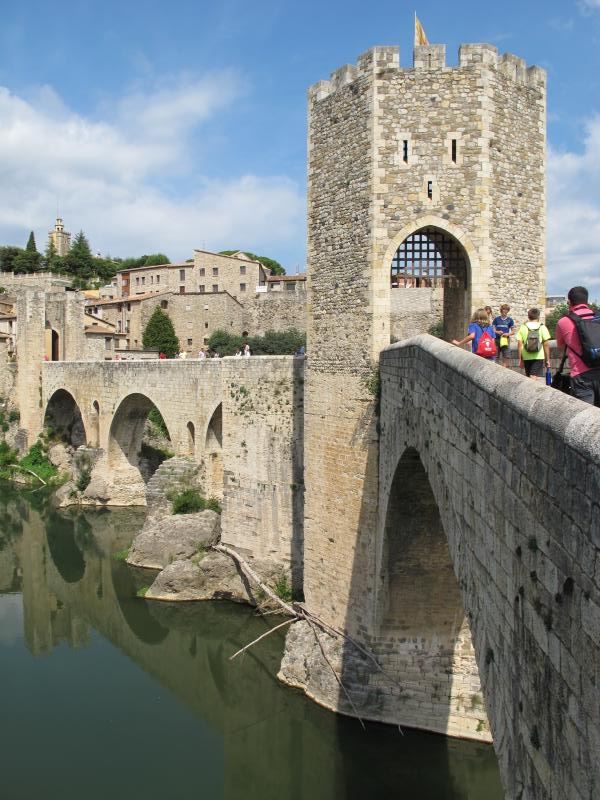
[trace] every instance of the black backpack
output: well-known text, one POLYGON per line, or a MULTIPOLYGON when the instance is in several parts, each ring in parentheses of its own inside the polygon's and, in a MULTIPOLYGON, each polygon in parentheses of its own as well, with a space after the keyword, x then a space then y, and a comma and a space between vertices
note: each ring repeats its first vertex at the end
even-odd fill
POLYGON ((581 353, 574 351, 577 355, 581 357, 585 364, 591 368, 600 367, 600 315, 584 318, 572 312, 568 315, 575 325, 581 345, 581 353))

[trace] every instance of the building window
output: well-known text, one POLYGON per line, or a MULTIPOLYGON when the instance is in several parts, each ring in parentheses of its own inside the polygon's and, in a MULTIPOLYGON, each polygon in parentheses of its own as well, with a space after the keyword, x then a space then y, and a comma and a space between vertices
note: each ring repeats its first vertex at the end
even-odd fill
POLYGON ((240 283, 240 292, 245 292, 246 290, 246 283, 240 283))
POLYGON ((160 283, 160 275, 157 275, 156 278, 156 282, 157 284, 160 283))
POLYGON ((288 291, 294 291, 296 287, 296 286, 295 282, 291 281, 287 281, 289 282, 285 282, 285 289, 288 291))
POLYGON ((213 284, 212 287, 212 292, 218 292, 219 290, 218 284, 213 284))
POLYGON ((180 294, 184 294, 185 292, 185 286, 180 286, 179 288, 179 292, 180 294))
POLYGON ((214 276, 218 276, 219 273, 218 268, 219 267, 213 267, 212 270, 212 275, 214 276))
POLYGON ((126 305, 127 311, 131 311, 131 304, 128 302, 126 305))
POLYGON ((138 275, 136 278, 136 285, 139 285, 140 281, 140 279, 138 275))
POLYGON ((191 311, 191 307, 190 305, 186 305, 185 307, 185 311, 187 312, 191 311))
POLYGON ((193 340, 192 338, 188 338, 187 340, 187 344, 188 346, 192 346, 193 342, 193 340))
POLYGON ((205 328, 206 330, 209 326, 209 323, 207 322, 204 323, 205 328))
POLYGON ((244 265, 240 265, 240 275, 245 275, 246 273, 246 266, 244 265))
POLYGON ((185 281, 185 269, 180 269, 179 272, 179 280, 181 281, 185 281))
POLYGON ((162 310, 163 309, 167 309, 168 307, 168 301, 166 300, 162 300, 160 304, 162 310))
POLYGON ((457 163, 457 139, 452 139, 451 142, 451 158, 453 163, 457 163))
POLYGON ((199 293, 205 293, 205 285, 199 285, 199 293))
POLYGON ((145 276, 142 276, 141 281, 142 285, 145 285, 145 276))
POLYGON ((205 269, 206 268, 203 267, 199 268, 199 276, 205 276, 205 269))
POLYGON ((150 283, 153 284, 154 282, 154 276, 150 276, 150 283))
POLYGON ((109 337, 105 337, 105 350, 107 350, 107 351, 112 349, 112 339, 109 337))
POLYGON ((408 140, 403 140, 402 153, 402 159, 404 163, 408 163, 409 157, 409 144, 408 140))

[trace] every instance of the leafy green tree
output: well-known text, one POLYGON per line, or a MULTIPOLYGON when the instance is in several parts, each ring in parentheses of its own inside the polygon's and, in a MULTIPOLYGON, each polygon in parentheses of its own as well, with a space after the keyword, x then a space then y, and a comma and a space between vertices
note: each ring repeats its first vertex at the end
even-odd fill
POLYGON ((14 272, 29 273, 38 271, 42 265, 41 255, 37 250, 33 231, 31 230, 25 250, 21 250, 14 259, 14 272))
POLYGON ((90 279, 95 274, 94 265, 94 258, 92 255, 88 240, 82 230, 75 236, 72 246, 64 259, 64 266, 66 272, 81 280, 86 281, 90 279))
POLYGON ((233 255, 234 253, 241 252, 245 253, 251 260, 258 261, 273 272, 272 273, 276 275, 282 275, 286 274, 283 266, 277 261, 268 257, 260 256, 245 250, 242 251, 238 250, 224 250, 219 253, 225 255, 233 255))
POLYGON ((7 272, 13 272, 15 260, 23 251, 21 248, 13 246, 4 246, 0 248, 0 270, 7 272))
POLYGON ((145 260, 143 266, 151 266, 167 264, 171 263, 169 259, 164 253, 160 253, 144 256, 145 260))
POLYGON ((180 348, 179 341, 175 333, 173 325, 169 316, 158 307, 154 311, 147 324, 143 334, 143 347, 147 349, 156 349, 163 353, 169 358, 175 357, 180 348))
POLYGON ((306 345, 306 335, 296 329, 289 329, 284 331, 267 331, 264 336, 257 336, 246 338, 230 334, 223 330, 215 330, 208 341, 208 347, 222 356, 232 356, 248 342, 252 355, 292 355, 297 352, 300 347, 306 345))
MULTIPOLYGON (((560 318, 568 314, 569 312, 569 307, 567 303, 561 303, 555 307, 546 317, 545 323, 549 331, 552 338, 555 338, 556 326, 560 318)), ((596 303, 588 303, 589 307, 595 311, 600 313, 600 305, 596 303)))

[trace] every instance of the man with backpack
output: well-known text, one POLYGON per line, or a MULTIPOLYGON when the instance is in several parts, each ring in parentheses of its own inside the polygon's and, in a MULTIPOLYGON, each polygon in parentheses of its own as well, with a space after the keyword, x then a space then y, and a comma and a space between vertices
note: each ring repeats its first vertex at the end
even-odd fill
POLYGON ((550 352, 549 343, 551 336, 546 326, 540 322, 540 309, 531 307, 528 311, 528 321, 520 326, 517 336, 518 353, 520 366, 524 368, 526 376, 535 379, 544 378, 544 367, 549 368, 550 364, 550 352))
POLYGON ((570 289, 568 296, 569 313, 558 321, 556 329, 557 347, 563 348, 569 361, 571 380, 571 394, 581 400, 600 407, 600 316, 588 304, 588 291, 585 287, 577 286, 570 289))

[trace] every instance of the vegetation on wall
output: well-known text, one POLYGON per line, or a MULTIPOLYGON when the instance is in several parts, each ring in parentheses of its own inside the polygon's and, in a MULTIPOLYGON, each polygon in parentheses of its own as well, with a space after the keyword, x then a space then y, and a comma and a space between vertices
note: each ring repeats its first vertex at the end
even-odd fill
POLYGON ((226 255, 232 255, 239 252, 243 252, 251 260, 259 262, 269 269, 270 269, 273 274, 278 275, 282 275, 286 274, 283 266, 277 261, 268 257, 263 256, 259 256, 246 250, 222 250, 219 254, 226 255))
POLYGON ((264 336, 245 337, 234 335, 219 329, 214 332, 209 339, 208 344, 209 349, 217 353, 221 356, 231 356, 248 344, 253 355, 292 355, 297 352, 299 348, 306 346, 306 334, 295 329, 291 329, 284 331, 267 331, 264 336))
POLYGON ((178 354, 180 347, 171 319, 159 306, 154 311, 144 331, 142 340, 144 349, 157 349, 168 358, 173 358, 178 354))
POLYGON ((217 498, 214 497, 204 498, 198 490, 189 488, 178 493, 171 498, 172 504, 172 514, 183 514, 194 513, 206 510, 212 510, 221 514, 221 506, 217 498))

